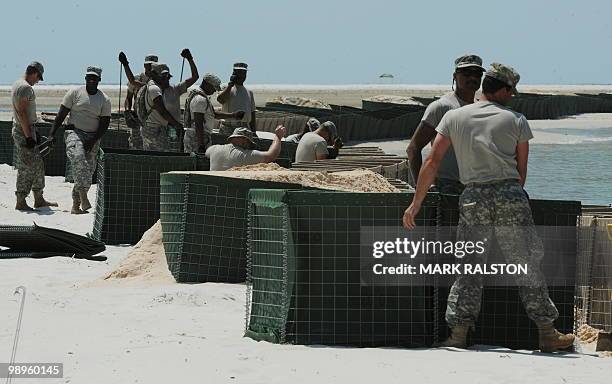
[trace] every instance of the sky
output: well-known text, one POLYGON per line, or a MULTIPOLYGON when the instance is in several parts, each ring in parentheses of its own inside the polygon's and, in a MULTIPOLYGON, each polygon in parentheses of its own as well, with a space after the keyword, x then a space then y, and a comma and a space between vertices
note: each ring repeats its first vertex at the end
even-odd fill
POLYGON ((5 0, 2 6, 0 84, 10 84, 21 75, 29 62, 35 59, 45 64, 45 84, 81 83, 87 65, 98 65, 103 67, 103 84, 119 83, 120 65, 116 58, 120 50, 126 52, 133 70, 140 70, 145 54, 156 52, 178 78, 181 70, 180 49, 187 47, 191 49, 201 73, 214 71, 226 82, 234 62, 243 61, 249 64, 249 82, 256 84, 375 84, 381 82, 378 75, 391 72, 395 84, 451 84, 454 59, 464 53, 478 53, 486 64, 495 61, 511 65, 520 73, 522 84, 612 84, 612 1, 517 0, 513 1, 395 1, 295 0, 225 1, 191 0, 174 1, 85 0, 5 0))

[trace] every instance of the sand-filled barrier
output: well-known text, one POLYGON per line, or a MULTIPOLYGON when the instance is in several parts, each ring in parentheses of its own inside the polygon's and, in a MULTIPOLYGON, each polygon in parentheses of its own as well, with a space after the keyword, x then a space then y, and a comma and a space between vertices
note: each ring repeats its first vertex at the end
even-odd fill
POLYGON ((346 171, 330 173, 323 171, 293 171, 285 169, 274 163, 267 164, 259 164, 241 167, 236 167, 226 171, 212 171, 203 173, 210 175, 246 179, 261 180, 286 183, 299 184, 307 187, 348 192, 399 192, 400 190, 395 187, 382 176, 369 170, 360 169, 351 171, 346 171))

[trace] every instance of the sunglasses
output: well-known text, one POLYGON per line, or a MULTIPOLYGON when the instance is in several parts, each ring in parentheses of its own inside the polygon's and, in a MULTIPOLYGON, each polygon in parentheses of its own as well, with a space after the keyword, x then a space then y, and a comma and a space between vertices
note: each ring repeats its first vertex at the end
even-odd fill
POLYGON ((482 77, 483 73, 483 71, 479 69, 471 68, 467 68, 465 69, 458 69, 457 72, 467 77, 482 77))

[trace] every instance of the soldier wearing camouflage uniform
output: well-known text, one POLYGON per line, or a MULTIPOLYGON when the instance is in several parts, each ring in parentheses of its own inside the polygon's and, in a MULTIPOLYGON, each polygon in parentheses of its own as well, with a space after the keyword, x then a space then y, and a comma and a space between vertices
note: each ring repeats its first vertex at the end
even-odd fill
POLYGON ((217 119, 231 118, 236 119, 241 119, 244 115, 244 111, 238 111, 231 113, 216 111, 213 106, 210 97, 217 91, 221 91, 221 80, 215 74, 207 73, 203 78, 201 85, 197 88, 190 91, 185 103, 184 119, 183 120, 185 128, 184 143, 184 152, 188 153, 195 152, 204 154, 211 143, 211 135, 217 119))
MULTIPOLYGON (((197 68, 192 55, 189 49, 183 49, 181 55, 190 64, 191 76, 178 84, 170 84, 171 75, 168 66, 162 63, 153 63, 151 67, 151 80, 138 91, 137 99, 144 98, 144 106, 137 106, 139 118, 142 124, 141 135, 143 142, 143 149, 151 151, 168 151, 172 150, 171 140, 175 134, 178 141, 182 140, 183 125, 180 121, 181 113, 180 99, 181 95, 187 92, 188 88, 198 80, 199 76, 197 68)), ((124 65, 130 84, 133 80, 127 58, 122 51, 119 56, 119 61, 124 65)))
MULTIPOLYGON (((126 123, 131 130, 129 140, 130 148, 135 149, 142 149, 142 139, 140 131, 141 127, 135 109, 137 91, 150 80, 151 74, 150 74, 152 65, 158 62, 158 56, 154 55, 146 55, 144 61, 144 71, 136 75, 128 76, 128 81, 131 77, 133 80, 128 82, 127 93, 124 105, 124 115, 126 123)), ((124 68, 126 72, 131 72, 129 66, 125 66, 124 68)))
MULTIPOLYGON (((494 62, 485 75, 481 100, 473 104, 446 113, 436 130, 438 134, 435 139, 432 150, 422 169, 413 201, 404 214, 404 224, 409 230, 415 226, 414 219, 435 176, 444 155, 451 143, 455 151, 461 181, 466 187, 459 201, 460 216, 457 237, 458 241, 489 238, 494 236, 507 263, 514 264, 528 264, 529 274, 516 276, 522 301, 529 318, 535 322, 539 330, 539 346, 541 351, 550 352, 572 346, 575 337, 559 333, 554 327, 553 322, 558 316, 558 311, 549 297, 546 283, 539 268, 543 253, 543 246, 536 232, 528 200, 523 189, 527 175, 528 142, 533 136, 526 118, 506 107, 515 92, 520 76, 513 68, 494 62)), ((482 290, 482 275, 459 275, 449 293, 446 318, 453 334, 439 346, 466 347, 467 333, 474 325, 480 310, 482 290)), ((474 264, 486 262, 486 252, 481 255, 473 254, 465 257, 464 263, 474 264)))
POLYGON ((15 209, 25 211, 34 210, 27 204, 26 199, 31 190, 35 198, 34 208, 57 206, 57 203, 46 201, 43 196, 43 190, 45 185, 44 164, 38 146, 42 142, 42 138, 37 134, 35 124, 37 120, 36 111, 36 97, 32 86, 43 80, 44 66, 35 60, 26 69, 25 76, 16 81, 12 88, 13 122, 12 135, 15 147, 14 163, 17 170, 16 191, 16 204, 15 209))
POLYGON ((70 114, 65 139, 67 157, 71 162, 74 184, 72 195, 73 204, 71 214, 85 214, 91 207, 87 194, 91 186, 92 178, 95 168, 101 139, 108 129, 111 117, 111 105, 110 98, 97 88, 101 78, 102 68, 91 66, 87 68, 85 79, 87 85, 69 90, 64 97, 50 134, 51 141, 56 131, 63 122, 68 114, 70 114))
MULTIPOLYGON (((435 129, 446 113, 451 110, 456 109, 474 102, 475 92, 480 88, 482 75, 485 70, 482 66, 482 60, 479 56, 472 54, 467 54, 456 58, 455 63, 455 70, 453 74, 453 83, 456 87, 453 92, 447 93, 437 100, 428 105, 421 121, 414 133, 407 148, 407 153, 415 184, 418 180, 419 174, 422 163, 422 149, 433 141, 436 135, 435 129)), ((460 195, 464 188, 459 179, 459 173, 453 148, 451 147, 445 155, 439 169, 435 184, 439 192, 445 194, 460 195)))

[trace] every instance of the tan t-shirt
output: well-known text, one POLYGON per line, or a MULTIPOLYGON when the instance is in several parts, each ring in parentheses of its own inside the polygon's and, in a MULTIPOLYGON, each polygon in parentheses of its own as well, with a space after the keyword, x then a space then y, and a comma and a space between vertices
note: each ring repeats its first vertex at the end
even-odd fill
POLYGON ((309 132, 304 134, 298 144, 296 151, 296 162, 308 162, 315 161, 318 155, 324 154, 328 155, 329 153, 326 140, 315 132, 309 132))
POLYGON ((22 126, 17 112, 17 106, 21 98, 27 98, 28 102, 27 111, 27 115, 31 125, 32 125, 37 121, 36 110, 36 97, 33 88, 30 84, 25 81, 25 79, 21 78, 15 82, 12 88, 13 117, 16 125, 22 126))
MULTIPOLYGON (((147 98, 146 102, 148 111, 153 108, 155 98, 162 96, 164 104, 169 113, 178 121, 180 121, 181 110, 180 99, 181 95, 187 92, 188 88, 186 81, 173 85, 162 91, 162 89, 151 79, 147 84, 146 90, 147 92, 147 98)), ((168 125, 168 121, 155 109, 153 109, 146 122, 164 126, 168 125)))
POLYGON ((526 118, 522 115, 496 103, 488 101, 481 101, 447 112, 436 129, 441 135, 449 138, 454 148, 459 170, 460 180, 463 184, 475 182, 480 183, 508 179, 519 179, 516 157, 516 147, 518 143, 530 140, 533 136, 526 118))
POLYGON ((191 118, 192 122, 192 127, 196 128, 195 127, 195 116, 194 118, 195 113, 200 113, 204 114, 205 123, 204 128, 205 131, 211 133, 215 125, 215 119, 213 106, 208 98, 198 94, 193 97, 190 103, 191 118))
POLYGON ((88 94, 85 86, 70 89, 63 98, 62 105, 71 110, 70 111, 68 123, 73 125, 78 129, 86 132, 95 133, 98 129, 100 117, 111 117, 111 103, 110 98, 98 89, 97 93, 93 95, 88 94))
POLYGON ((223 171, 233 167, 257 164, 264 162, 265 157, 265 153, 257 150, 245 149, 229 143, 224 145, 213 145, 206 150, 205 154, 210 160, 210 171, 223 171))
MULTIPOLYGON (((449 92, 441 97, 441 98, 429 104, 424 113, 422 120, 430 126, 436 128, 446 113, 451 110, 459 108, 468 104, 462 100, 453 92, 449 92)), ((459 171, 453 147, 451 146, 446 153, 440 165, 438 173, 438 178, 459 181, 459 171)))
POLYGON ((232 122, 242 121, 246 125, 250 123, 251 119, 251 115, 256 109, 253 92, 242 85, 235 85, 230 91, 230 95, 228 101, 224 104, 222 104, 222 112, 226 112, 231 113, 244 110, 245 114, 242 120, 230 119, 225 119, 232 122))

